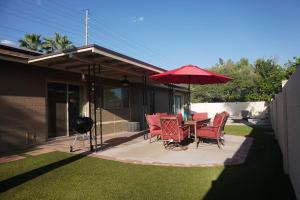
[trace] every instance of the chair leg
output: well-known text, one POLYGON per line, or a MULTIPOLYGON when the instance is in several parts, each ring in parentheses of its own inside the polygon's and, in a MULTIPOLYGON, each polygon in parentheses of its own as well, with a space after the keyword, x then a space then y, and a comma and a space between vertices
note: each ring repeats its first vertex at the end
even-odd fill
POLYGON ((219 148, 220 150, 221 148, 220 143, 220 139, 218 137, 217 142, 217 144, 219 148))
POLYGON ((224 146, 225 146, 225 142, 224 138, 220 138, 220 143, 224 146))
POLYGON ((167 148, 167 142, 165 141, 163 141, 163 145, 166 150, 167 148))
POLYGON ((152 138, 150 134, 149 144, 150 143, 151 145, 151 138, 152 138))

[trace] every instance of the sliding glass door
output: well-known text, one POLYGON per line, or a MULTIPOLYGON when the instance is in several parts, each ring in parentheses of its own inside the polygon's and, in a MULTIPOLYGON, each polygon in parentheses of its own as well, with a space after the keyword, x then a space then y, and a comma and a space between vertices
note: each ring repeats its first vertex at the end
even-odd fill
POLYGON ((67 86, 66 84, 56 83, 48 83, 48 138, 50 138, 67 135, 67 86))
POLYGON ((68 85, 64 83, 55 83, 49 82, 47 88, 48 86, 48 138, 71 135, 74 134, 74 123, 77 117, 81 114, 83 101, 83 87, 76 85, 68 85))
POLYGON ((68 119, 69 125, 68 123, 69 131, 69 135, 73 135, 75 133, 74 130, 74 126, 75 120, 79 117, 80 113, 80 101, 81 93, 79 93, 83 90, 80 90, 80 86, 74 85, 69 85, 68 88, 68 119))
POLYGON ((179 95, 175 95, 174 98, 174 109, 175 113, 182 113, 182 97, 179 95))

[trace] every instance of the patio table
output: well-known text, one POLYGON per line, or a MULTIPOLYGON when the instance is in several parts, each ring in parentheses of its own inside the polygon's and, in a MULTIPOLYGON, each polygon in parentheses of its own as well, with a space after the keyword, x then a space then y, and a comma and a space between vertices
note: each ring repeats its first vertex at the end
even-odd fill
POLYGON ((196 146, 197 144, 197 140, 196 142, 197 138, 196 134, 197 132, 197 125, 206 124, 204 123, 209 123, 211 119, 212 118, 204 118, 206 119, 196 120, 189 120, 184 122, 185 126, 186 125, 194 126, 194 139, 196 146))

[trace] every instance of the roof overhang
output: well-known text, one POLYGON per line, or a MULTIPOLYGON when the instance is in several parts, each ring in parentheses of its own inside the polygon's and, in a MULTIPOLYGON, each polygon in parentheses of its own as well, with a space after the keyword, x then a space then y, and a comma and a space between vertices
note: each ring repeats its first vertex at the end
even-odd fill
POLYGON ((101 47, 97 45, 90 45, 62 52, 47 54, 30 58, 29 57, 28 63, 33 65, 61 70, 82 73, 88 73, 88 67, 96 65, 97 69, 96 72, 98 76, 102 76, 107 78, 118 79, 122 79, 125 75, 134 78, 139 79, 143 76, 148 76, 159 73, 165 72, 166 70, 124 55, 105 48, 101 47))
POLYGON ((36 52, 31 50, 24 49, 6 45, 2 44, 0 44, 0 60, 6 60, 6 61, 22 63, 27 64, 28 60, 30 57, 42 55, 40 52, 36 52))

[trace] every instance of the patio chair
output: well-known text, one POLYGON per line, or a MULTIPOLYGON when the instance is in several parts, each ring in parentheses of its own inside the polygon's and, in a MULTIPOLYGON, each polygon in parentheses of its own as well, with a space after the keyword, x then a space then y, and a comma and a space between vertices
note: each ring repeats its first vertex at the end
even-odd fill
POLYGON ((224 111, 220 114, 223 114, 224 116, 224 118, 221 129, 221 141, 224 146, 224 144, 225 138, 224 140, 225 129, 224 131, 226 123, 230 115, 228 112, 224 111))
MULTIPOLYGON (((192 120, 194 121, 198 121, 204 119, 208 119, 208 114, 207 112, 204 112, 200 113, 196 113, 192 114, 192 120)), ((209 121, 206 123, 201 123, 199 126, 197 123, 197 128, 204 127, 202 126, 207 126, 207 123, 209 123, 209 121)))
POLYGON ((192 120, 195 121, 203 119, 207 119, 208 117, 208 113, 207 112, 204 112, 200 113, 196 113, 192 114, 192 120))
POLYGON ((184 123, 183 117, 181 113, 176 113, 178 114, 170 114, 166 116, 171 117, 177 117, 179 122, 179 124, 181 127, 184 123))
MULTIPOLYGON (((217 142, 218 147, 221 148, 220 143, 223 145, 221 140, 222 134, 222 126, 224 122, 225 116, 225 115, 221 113, 217 113, 214 118, 212 125, 205 126, 197 128, 197 136, 199 139, 200 141, 200 138, 204 138, 216 140, 217 142)), ((198 140, 197 147, 198 147, 199 142, 198 140)))
POLYGON ((157 139, 158 140, 161 134, 160 119, 160 115, 158 115, 154 114, 156 115, 145 115, 147 123, 149 127, 149 132, 150 136, 149 143, 151 143, 151 141, 152 137, 156 137, 157 139))
POLYGON ((184 126, 182 121, 182 117, 181 119, 179 114, 175 116, 162 117, 160 118, 161 128, 161 138, 165 147, 165 148, 169 145, 167 144, 174 143, 179 144, 186 139, 189 135, 190 130, 189 126, 184 126))

